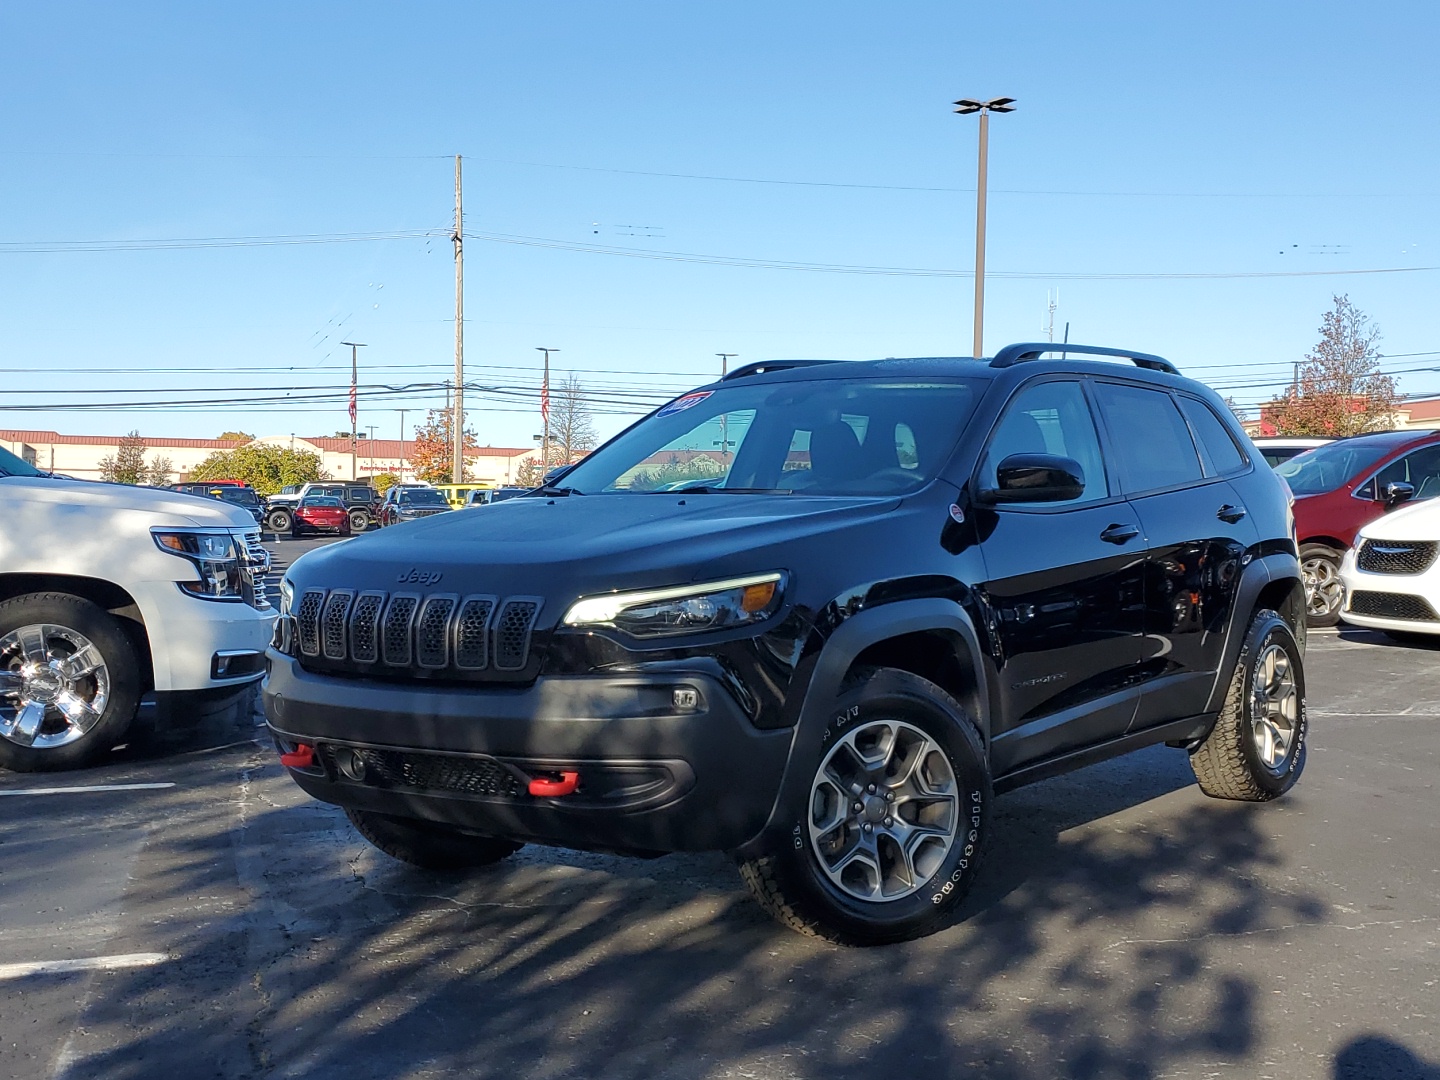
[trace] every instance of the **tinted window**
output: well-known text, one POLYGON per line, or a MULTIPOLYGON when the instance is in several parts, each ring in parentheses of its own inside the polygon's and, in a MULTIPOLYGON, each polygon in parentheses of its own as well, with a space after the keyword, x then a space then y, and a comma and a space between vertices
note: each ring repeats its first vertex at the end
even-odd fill
POLYGON ((1369 483, 1359 492, 1363 497, 1384 499, 1387 485, 1396 482, 1408 483, 1415 488, 1415 499, 1427 499, 1440 495, 1440 446, 1426 446, 1393 462, 1380 471, 1373 483, 1369 483))
POLYGON ((1284 478, 1295 496, 1305 496, 1329 492, 1349 481, 1357 479, 1377 461, 1395 449, 1394 444, 1389 442, 1367 442, 1342 440, 1310 450, 1276 467, 1275 472, 1284 478))
POLYGON ((408 506, 435 506, 448 507, 448 503, 443 494, 436 489, 409 489, 401 492, 398 498, 400 504, 408 506))
POLYGON ((1096 386, 1097 395, 1114 450, 1118 471, 1127 493, 1142 492, 1197 481, 1203 476, 1199 457, 1184 418, 1168 393, 1139 387, 1099 382, 1096 386))
POLYGON ((1181 395, 1179 401, 1214 474, 1222 475, 1243 468, 1245 460, 1225 425, 1204 402, 1181 395))
POLYGON ((1057 455, 1073 459, 1080 465, 1085 483, 1084 493, 1075 502, 1099 499, 1108 496, 1108 487, 1096 431, 1083 390, 1076 381, 1052 381, 1033 385, 1022 390, 1010 404, 991 439, 982 468, 980 487, 996 488, 996 471, 1005 458, 1018 453, 1037 453, 1057 455))
POLYGON ((322 508, 333 509, 343 508, 341 501, 337 498, 325 496, 311 496, 305 498, 302 502, 302 507, 307 508, 322 508))
POLYGON ((17 456, 7 450, 0 448, 0 475, 21 476, 31 477, 44 475, 41 471, 30 465, 17 456))

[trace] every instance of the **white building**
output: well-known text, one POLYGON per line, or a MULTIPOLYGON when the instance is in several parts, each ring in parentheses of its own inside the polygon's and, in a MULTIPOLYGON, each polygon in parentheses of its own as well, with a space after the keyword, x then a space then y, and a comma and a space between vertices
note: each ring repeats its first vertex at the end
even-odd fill
MULTIPOLYGON (((406 480, 415 478, 409 460, 415 441, 357 438, 353 456, 350 438, 304 438, 287 436, 264 436, 253 441, 317 454, 323 471, 332 479, 366 478, 382 473, 393 473, 406 480)), ((101 460, 118 454, 119 436, 67 435, 48 430, 0 429, 0 446, 39 468, 93 481, 101 478, 101 460)), ((179 482, 212 453, 230 451, 247 443, 235 440, 146 437, 145 462, 168 459, 172 468, 172 480, 179 482)), ((498 485, 513 484, 526 461, 540 456, 537 448, 481 447, 467 451, 467 479, 498 485)))

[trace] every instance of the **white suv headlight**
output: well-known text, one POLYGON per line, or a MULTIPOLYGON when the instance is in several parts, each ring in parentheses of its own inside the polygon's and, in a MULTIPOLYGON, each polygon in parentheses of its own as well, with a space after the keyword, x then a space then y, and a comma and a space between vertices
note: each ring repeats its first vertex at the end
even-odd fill
POLYGON ((156 543, 163 551, 187 559, 199 572, 201 581, 178 581, 181 590, 200 598, 216 600, 244 600, 244 576, 241 569, 244 552, 241 541, 230 532, 189 529, 152 530, 156 543))
POLYGON ((670 588, 617 593, 582 599, 573 604, 561 622, 566 626, 613 626, 635 637, 660 637, 730 628, 757 623, 775 614, 783 600, 784 575, 780 571, 746 577, 670 588))

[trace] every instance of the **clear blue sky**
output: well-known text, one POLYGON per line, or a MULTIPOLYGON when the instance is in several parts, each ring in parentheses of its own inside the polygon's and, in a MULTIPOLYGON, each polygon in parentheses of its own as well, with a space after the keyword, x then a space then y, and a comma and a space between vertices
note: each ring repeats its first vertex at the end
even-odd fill
MULTIPOLYGON (((116 402, 298 395, 349 383, 349 340, 363 341, 361 384, 440 383, 453 370, 452 154, 465 155, 466 377, 497 390, 469 395, 482 444, 530 445, 541 346, 554 346, 556 379, 573 370, 593 392, 633 404, 709 378, 723 350, 746 361, 788 356, 966 355, 970 352, 976 119, 951 114, 954 98, 1015 96, 1018 111, 991 121, 986 349, 1042 336, 1048 293, 1059 292, 1055 336, 1159 352, 1246 404, 1269 396, 1311 345, 1333 293, 1346 293, 1382 327, 1386 369, 1404 371, 1403 391, 1439 390, 1440 356, 1435 270, 1324 276, 1313 272, 1440 267, 1440 82, 1434 64, 1440 9, 1427 2, 1266 4, 678 3, 58 3, 0 7, 0 426, 150 435, 327 434, 348 426, 344 402, 113 411, 116 402), (339 235, 393 238, 158 248, 143 241, 339 235), (919 269, 920 275, 787 269, 753 263, 919 269), (16 405, 101 403, 101 411, 15 409, 16 405), (590 248, 683 254, 680 260, 600 253, 590 248)), ((361 399, 361 422, 392 438, 443 390, 361 399)), ((606 434, 627 418, 601 415, 606 434)))

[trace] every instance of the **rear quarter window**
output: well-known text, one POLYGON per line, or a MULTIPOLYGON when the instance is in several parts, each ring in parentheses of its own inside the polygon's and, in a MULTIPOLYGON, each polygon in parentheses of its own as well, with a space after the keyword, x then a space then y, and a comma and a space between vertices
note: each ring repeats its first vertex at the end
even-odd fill
POLYGON ((1226 426, 1207 404, 1197 399, 1181 395, 1179 401, 1197 439, 1210 472, 1216 475, 1226 475, 1245 467, 1245 459, 1226 426))

